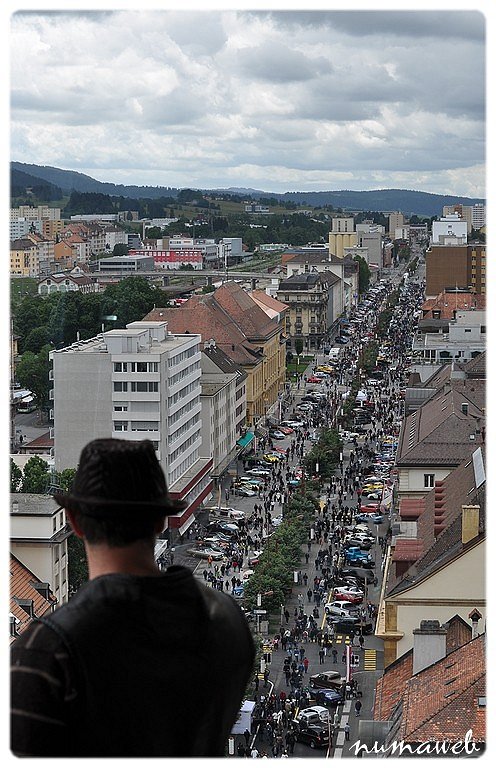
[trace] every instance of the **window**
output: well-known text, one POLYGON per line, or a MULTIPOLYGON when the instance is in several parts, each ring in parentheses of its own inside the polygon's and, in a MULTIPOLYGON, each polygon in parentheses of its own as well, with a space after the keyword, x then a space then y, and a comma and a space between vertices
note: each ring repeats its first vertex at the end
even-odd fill
POLYGON ((115 432, 126 431, 128 430, 128 422, 123 422, 117 421, 113 423, 113 428, 115 432))
POLYGON ((486 334, 486 327, 485 325, 481 325, 480 332, 482 334, 486 334))
POLYGON ((434 486, 435 479, 435 475, 433 474, 424 474, 424 488, 433 488, 434 486))
POLYGON ((115 363, 114 364, 114 372, 127 372, 127 363, 117 362, 115 363))
POLYGON ((131 392, 158 392, 158 382, 131 382, 131 392))
POLYGON ((119 412, 127 411, 128 410, 128 406, 127 405, 119 404, 114 404, 113 410, 119 412))
POLYGON ((116 392, 127 392, 128 387, 128 383, 126 382, 114 382, 113 385, 113 391, 116 392))

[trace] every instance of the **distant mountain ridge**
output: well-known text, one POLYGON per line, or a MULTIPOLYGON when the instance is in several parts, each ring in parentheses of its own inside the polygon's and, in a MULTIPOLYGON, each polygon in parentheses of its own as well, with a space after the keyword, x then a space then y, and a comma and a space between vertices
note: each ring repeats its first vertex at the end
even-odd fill
MULTIPOLYGON (((329 205, 351 211, 402 211, 405 215, 438 216, 442 214, 443 206, 459 203, 469 206, 479 203, 485 203, 485 198, 472 198, 449 195, 442 195, 413 190, 387 189, 364 191, 340 190, 336 191, 275 193, 246 188, 230 188, 224 189, 205 189, 199 191, 249 196, 253 199, 268 198, 284 201, 291 201, 302 205, 317 206, 329 205)), ((11 165, 11 186, 17 189, 25 184, 25 174, 29 175, 33 184, 37 179, 40 185, 47 182, 51 185, 58 187, 66 194, 74 190, 80 192, 98 192, 113 196, 156 199, 160 197, 176 197, 180 189, 175 187, 126 185, 98 181, 87 175, 74 171, 39 165, 22 163, 14 161, 11 165)))

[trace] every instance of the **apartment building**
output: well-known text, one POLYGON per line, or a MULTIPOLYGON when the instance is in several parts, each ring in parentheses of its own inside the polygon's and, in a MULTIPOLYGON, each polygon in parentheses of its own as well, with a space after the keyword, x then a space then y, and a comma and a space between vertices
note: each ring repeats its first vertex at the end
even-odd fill
POLYGON ((431 241, 433 245, 463 245, 467 243, 468 230, 468 225, 466 221, 462 220, 458 214, 450 214, 437 221, 433 221, 432 226, 432 230, 431 241))
POLYGON ((47 219, 53 221, 60 220, 61 208, 52 208, 46 205, 32 206, 23 205, 16 208, 10 208, 10 220, 24 219, 23 218, 31 221, 47 219))
POLYGON ((45 584, 55 597, 59 605, 68 601, 69 595, 68 564, 67 543, 71 530, 66 521, 65 511, 50 495, 14 493, 10 498, 10 551, 24 566, 37 575, 40 584, 45 584))
POLYGON ((340 284, 339 277, 329 272, 308 272, 310 273, 295 274, 288 278, 281 280, 276 298, 290 308, 285 317, 285 333, 293 346, 297 339, 302 339, 305 350, 318 349, 327 333, 330 326, 335 318, 332 305, 332 286, 340 284))
POLYGON ((393 212, 389 214, 388 221, 388 231, 391 237, 395 237, 394 236, 396 229, 401 228, 405 225, 405 219, 403 213, 399 212, 393 212))
POLYGON ((425 254, 426 268, 426 297, 434 297, 447 288, 466 288, 472 292, 486 294, 486 245, 482 243, 470 243, 465 245, 431 245, 425 254))
POLYGON ((236 456, 239 451, 236 445, 236 373, 209 373, 203 372, 201 379, 201 400, 202 446, 205 452, 213 457, 213 464, 211 474, 212 478, 219 478, 225 473, 230 463, 236 456))
POLYGON ((77 342, 66 348, 51 351, 53 388, 53 427, 55 467, 57 471, 76 466, 82 449, 87 442, 98 437, 111 437, 132 440, 150 439, 155 447, 172 496, 186 501, 188 505, 183 513, 168 518, 171 539, 185 532, 194 519, 194 512, 211 491, 212 457, 204 454, 201 437, 201 367, 200 336, 194 333, 184 334, 170 334, 166 322, 143 321, 128 324, 126 328, 109 331, 83 342, 77 342))
POLYGON ((26 277, 38 277, 40 273, 39 268, 39 252, 36 243, 31 239, 25 237, 10 242, 10 275, 26 277))

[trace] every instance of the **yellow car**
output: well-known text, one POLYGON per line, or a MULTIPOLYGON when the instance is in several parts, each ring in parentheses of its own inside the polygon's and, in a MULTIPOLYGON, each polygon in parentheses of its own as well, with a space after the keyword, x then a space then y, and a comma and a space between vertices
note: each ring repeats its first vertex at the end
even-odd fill
POLYGON ((330 366, 326 365, 321 365, 316 368, 316 371, 319 372, 334 373, 334 368, 330 366))
POLYGON ((276 463, 278 460, 279 462, 279 457, 276 456, 272 454, 264 454, 263 456, 263 460, 272 463, 276 463))

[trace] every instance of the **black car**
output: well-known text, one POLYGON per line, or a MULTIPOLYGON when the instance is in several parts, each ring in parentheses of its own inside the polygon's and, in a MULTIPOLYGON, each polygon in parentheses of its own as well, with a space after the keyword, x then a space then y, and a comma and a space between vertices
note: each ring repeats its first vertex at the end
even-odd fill
POLYGON ((336 617, 336 619, 332 618, 328 619, 328 626, 333 627, 336 632, 352 636, 362 634, 367 635, 373 633, 373 626, 371 622, 367 622, 365 621, 362 623, 359 617, 348 617, 344 618, 340 617, 336 617))
POLYGON ((295 734, 296 741, 307 744, 313 749, 318 748, 326 748, 329 744, 329 731, 328 727, 317 725, 310 725, 308 726, 303 726, 299 727, 295 734))
POLYGON ((374 582, 375 576, 370 570, 358 567, 351 567, 341 569, 340 576, 344 578, 350 576, 356 578, 359 582, 364 583, 371 584, 374 582))

